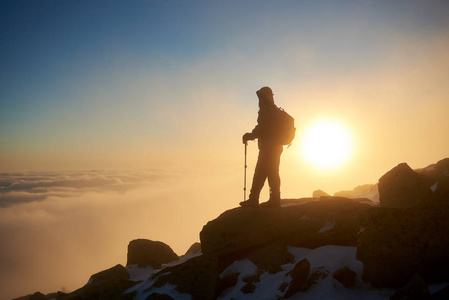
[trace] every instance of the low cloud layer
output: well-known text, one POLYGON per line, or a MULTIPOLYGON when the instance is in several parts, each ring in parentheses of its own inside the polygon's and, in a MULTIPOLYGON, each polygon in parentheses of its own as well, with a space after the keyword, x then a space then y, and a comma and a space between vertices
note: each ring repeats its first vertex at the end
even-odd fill
POLYGON ((237 204, 229 202, 238 197, 232 194, 233 189, 239 196, 241 190, 223 187, 234 182, 218 181, 201 184, 202 179, 195 175, 185 176, 178 174, 159 171, 123 172, 90 171, 88 172, 59 172, 9 173, 0 175, 0 284, 0 299, 9 299, 38 291, 45 293, 61 290, 71 291, 84 285, 91 275, 119 263, 126 264, 126 254, 128 242, 139 237, 162 241, 170 245, 178 255, 183 255, 192 243, 199 241, 198 234, 205 223, 227 209, 237 204), (217 194, 217 190, 231 190, 230 195, 217 194))
POLYGON ((134 189, 152 185, 157 185, 175 175, 164 174, 160 171, 122 172, 112 172, 91 170, 86 172, 40 172, 18 173, 0 173, 0 207, 6 207, 23 203, 46 200, 50 197, 73 197, 78 196, 86 192, 96 192, 113 191, 123 193, 134 189))

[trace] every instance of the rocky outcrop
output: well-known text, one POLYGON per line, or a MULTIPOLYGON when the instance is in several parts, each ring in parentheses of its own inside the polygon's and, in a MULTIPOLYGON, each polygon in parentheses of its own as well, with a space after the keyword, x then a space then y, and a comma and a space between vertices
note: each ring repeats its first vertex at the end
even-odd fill
POLYGON ((378 185, 380 205, 384 207, 390 207, 403 208, 407 207, 428 205, 432 200, 433 194, 429 186, 419 174, 414 171, 405 163, 401 163, 381 177, 378 185))
POLYGON ((426 168, 418 169, 416 171, 419 175, 423 177, 428 186, 432 186, 436 183, 438 182, 445 177, 449 176, 449 158, 446 158, 439 161, 435 164, 430 165, 426 168))
POLYGON ((167 284, 171 284, 177 287, 175 289, 181 293, 187 293, 191 295, 193 300, 203 300, 214 299, 219 285, 218 266, 218 262, 215 256, 209 255, 202 255, 193 258, 179 265, 172 267, 167 267, 153 276, 152 278, 156 282, 147 290, 150 291, 154 288, 161 287, 167 284))
POLYGON ((357 259, 364 263, 364 279, 377 287, 401 287, 409 281, 415 273, 419 273, 427 282, 436 282, 445 278, 449 267, 449 239, 447 234, 449 230, 449 206, 440 205, 431 207, 411 207, 406 209, 390 208, 372 208, 364 212, 361 219, 361 226, 357 246, 357 259))
POLYGON ((351 288, 355 283, 356 273, 348 268, 349 267, 345 266, 332 274, 332 277, 341 283, 347 288, 351 288))
POLYGON ((284 295, 283 299, 289 298, 293 295, 303 290, 310 272, 310 262, 305 258, 297 263, 293 269, 289 272, 288 271, 287 276, 291 276, 292 279, 290 284, 287 290, 284 295))
POLYGON ((356 246, 357 234, 359 227, 359 216, 361 212, 371 207, 365 200, 330 197, 321 197, 321 200, 298 201, 297 206, 292 203, 288 206, 276 209, 268 209, 264 208, 252 209, 237 208, 228 211, 206 224, 200 234, 202 253, 212 254, 222 257, 251 250, 269 244, 278 242, 287 245, 299 247, 314 248, 326 245, 337 245, 356 246))
POLYGON ((127 262, 127 266, 136 264, 140 267, 151 266, 156 269, 160 269, 162 264, 168 263, 172 261, 178 260, 179 258, 169 246, 162 242, 143 239, 137 239, 130 242, 128 246, 127 262))
MULTIPOLYGON (((447 278, 446 272, 449 267, 449 239, 446 235, 449 231, 449 205, 442 201, 436 201, 440 196, 434 195, 424 177, 411 169, 407 164, 403 163, 394 168, 379 179, 380 207, 368 209, 362 214, 357 245, 357 258, 364 263, 364 279, 378 287, 400 287, 409 282, 416 272, 428 282, 437 282, 447 278)), ((444 195, 444 179, 433 176, 443 182, 438 195, 444 195)), ((442 175, 443 164, 439 163, 437 175, 442 175)), ((432 166, 425 169, 428 175, 436 166, 432 166)))
POLYGON ((192 244, 186 252, 185 255, 191 254, 195 254, 200 252, 201 250, 201 244, 197 242, 193 244, 192 244))
POLYGON ((56 298, 59 300, 77 300, 81 299, 85 300, 108 299, 125 299, 122 295, 126 290, 137 283, 128 280, 129 276, 125 268, 121 265, 116 265, 116 266, 98 273, 92 275, 88 283, 83 287, 69 294, 58 293, 56 298))

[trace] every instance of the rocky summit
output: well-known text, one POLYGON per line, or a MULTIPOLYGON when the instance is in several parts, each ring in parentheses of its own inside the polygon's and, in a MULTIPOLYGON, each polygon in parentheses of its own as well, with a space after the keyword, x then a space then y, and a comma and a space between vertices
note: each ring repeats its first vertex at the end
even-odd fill
POLYGON ((330 244, 334 245, 355 246, 359 227, 359 217, 362 212, 374 204, 366 199, 350 199, 338 197, 322 197, 318 199, 283 200, 282 207, 277 209, 257 208, 238 208, 227 211, 215 219, 206 224, 200 234, 202 250, 206 254, 213 254, 219 257, 224 257, 228 255, 237 255, 274 243, 279 243, 290 246, 311 248, 315 248, 330 244))
POLYGON ((283 199, 280 208, 232 208, 205 224, 200 234, 200 243, 195 243, 184 256, 178 257, 165 243, 146 240, 131 240, 128 249, 128 262, 126 268, 120 265, 93 275, 85 286, 74 292, 66 294, 60 292, 46 296, 38 292, 20 299, 201 299, 376 299, 449 299, 449 206, 449 158, 425 168, 413 171, 406 163, 399 164, 380 178, 378 185, 360 186, 371 194, 373 188, 378 188, 380 202, 374 202, 365 198, 330 197, 323 193, 315 193, 315 198, 283 199))

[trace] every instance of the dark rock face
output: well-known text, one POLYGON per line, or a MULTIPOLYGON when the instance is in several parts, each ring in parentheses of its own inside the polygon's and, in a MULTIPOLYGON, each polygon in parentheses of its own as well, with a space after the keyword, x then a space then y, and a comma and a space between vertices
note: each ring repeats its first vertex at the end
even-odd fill
POLYGON ((421 176, 410 168, 405 162, 397 166, 388 172, 379 179, 378 189, 379 191, 379 202, 382 207, 390 207, 403 208, 407 207, 428 205, 432 201, 433 193, 428 185, 421 176))
POLYGON ((127 271, 122 265, 119 264, 109 269, 102 271, 91 276, 89 283, 89 284, 94 285, 99 285, 112 281, 116 281, 127 280, 129 279, 129 275, 127 271))
POLYGON ((180 259, 169 246, 164 243, 158 241, 154 241, 143 239, 138 239, 130 242, 128 246, 127 265, 131 265, 136 264, 140 267, 151 266, 156 269, 160 269, 161 265, 173 261, 180 259))
POLYGON ((294 257, 287 249, 285 245, 279 243, 275 243, 254 250, 248 253, 246 257, 256 265, 261 270, 266 271, 272 274, 276 273, 282 270, 281 265, 293 262, 294 257))
POLYGON ((332 277, 341 283, 347 288, 353 287, 355 283, 356 273, 345 266, 344 268, 340 269, 333 273, 332 277))
POLYGON ((434 193, 435 197, 436 202, 437 201, 449 203, 449 176, 446 176, 439 180, 437 187, 434 193))
POLYGON ((205 300, 214 299, 219 286, 218 263, 216 257, 209 255, 202 255, 193 258, 180 265, 165 268, 157 274, 153 275, 152 279, 155 279, 155 282, 149 290, 150 290, 154 287, 161 287, 168 283, 176 286, 176 290, 182 293, 187 293, 192 295, 192 299, 205 300))
MULTIPOLYGON (((88 283, 83 287, 69 294, 58 293, 56 298, 59 300, 80 300, 78 299, 89 300, 123 299, 127 299, 123 293, 129 288, 137 283, 128 280, 129 276, 125 268, 121 265, 116 265, 116 266, 96 274, 92 275, 88 283)), ((132 299, 132 295, 128 296, 132 299)))
POLYGON ((292 280, 283 298, 288 298, 295 294, 299 292, 304 288, 305 284, 310 272, 310 262, 305 258, 297 263, 293 269, 289 272, 286 274, 292 277, 292 280))
POLYGON ((170 296, 164 294, 154 293, 152 293, 154 294, 150 294, 145 300, 175 300, 170 296))
POLYGON ((216 219, 209 222, 203 227, 200 236, 203 253, 208 253, 223 257, 228 255, 247 251, 277 242, 289 246, 313 248, 331 244, 335 245, 356 246, 357 234, 359 227, 359 214, 371 206, 362 200, 333 197, 322 197, 319 201, 307 201, 298 205, 272 209, 263 208, 253 209, 238 208, 227 211, 216 219))
POLYGON ((435 299, 430 297, 430 293, 427 285, 425 281, 417 274, 415 274, 409 283, 403 287, 397 290, 390 298, 392 300, 418 299, 435 299))
POLYGON ((360 231, 357 246, 357 259, 364 263, 364 279, 377 287, 401 287, 410 281, 413 275, 417 273, 430 283, 444 280, 447 276, 447 270, 449 266, 449 240, 448 236, 449 228, 449 206, 443 205, 438 206, 412 207, 406 209, 392 208, 371 208, 362 214, 360 231))
POLYGON ((422 176, 425 181, 428 185, 429 186, 431 186, 445 177, 449 175, 449 158, 446 158, 439 161, 435 164, 434 164, 422 169, 417 169, 416 172, 422 176))

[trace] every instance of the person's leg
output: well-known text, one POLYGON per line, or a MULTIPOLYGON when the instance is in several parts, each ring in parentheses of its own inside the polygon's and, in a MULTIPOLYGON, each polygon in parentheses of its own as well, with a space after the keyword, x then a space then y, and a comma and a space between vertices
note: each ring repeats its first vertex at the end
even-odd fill
POLYGON ((280 206, 280 186, 281 182, 279 173, 280 157, 282 153, 283 149, 281 148, 273 148, 270 152, 270 156, 268 160, 269 163, 267 169, 267 173, 268 181, 270 188, 270 196, 269 203, 275 206, 280 206))

